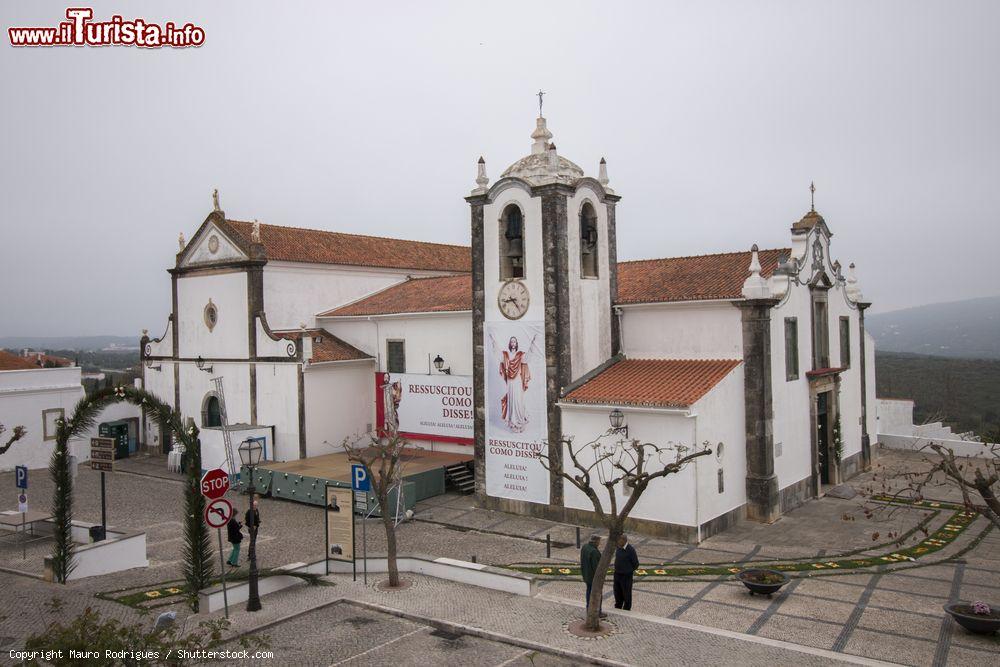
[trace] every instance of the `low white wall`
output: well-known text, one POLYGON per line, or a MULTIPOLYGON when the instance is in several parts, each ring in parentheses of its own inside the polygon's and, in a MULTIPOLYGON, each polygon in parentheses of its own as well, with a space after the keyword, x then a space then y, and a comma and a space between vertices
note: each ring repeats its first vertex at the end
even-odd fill
MULTIPOLYGON (((534 596, 537 591, 537 580, 528 575, 489 566, 446 558, 436 558, 410 556, 397 558, 399 572, 410 572, 525 596, 534 596)), ((263 596, 304 582, 295 576, 279 574, 261 578, 258 584, 259 595, 263 596)), ((213 612, 223 609, 225 601, 221 584, 199 592, 199 608, 203 611, 213 612)), ((226 594, 230 605, 244 603, 248 597, 248 584, 245 580, 228 584, 226 594)), ((324 575, 327 565, 322 560, 310 564, 298 563, 290 564, 278 569, 324 575)), ((348 562, 329 560, 329 570, 331 574, 348 574, 353 572, 353 565, 348 562)), ((387 571, 387 559, 383 557, 374 557, 367 560, 369 573, 383 573, 387 571)), ((359 559, 357 563, 358 577, 364 571, 364 561, 359 559)))
MULTIPOLYGON (((89 529, 96 524, 73 521, 72 526, 72 538, 76 545, 73 568, 68 577, 70 581, 117 572, 140 567, 148 567, 149 563, 146 550, 146 534, 142 532, 121 532, 108 530, 106 540, 90 543, 89 529)), ((45 579, 52 582, 51 557, 45 557, 45 579)), ((52 524, 50 520, 36 525, 37 530, 52 533, 52 524)))
POLYGON ((879 433, 877 442, 886 447, 895 449, 916 450, 924 449, 929 453, 934 453, 926 446, 931 443, 937 444, 950 449, 958 456, 983 458, 995 456, 994 452, 1000 453, 1000 445, 963 440, 946 439, 907 435, 885 434, 879 433))

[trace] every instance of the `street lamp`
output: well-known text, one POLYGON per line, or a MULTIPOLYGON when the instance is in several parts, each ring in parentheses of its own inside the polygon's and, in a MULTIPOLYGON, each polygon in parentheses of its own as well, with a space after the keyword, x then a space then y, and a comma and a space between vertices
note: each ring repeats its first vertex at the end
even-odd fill
POLYGON ((259 611, 262 607, 260 601, 258 589, 258 573, 255 548, 258 529, 258 514, 254 506, 255 489, 254 484, 255 469, 260 462, 262 453, 262 447, 259 441, 254 439, 247 439, 240 444, 238 450, 242 466, 248 469, 249 481, 248 490, 250 499, 247 517, 247 526, 250 536, 250 543, 248 552, 249 568, 249 575, 248 580, 249 592, 247 604, 247 612, 259 611))
POLYGON ((618 434, 623 434, 625 438, 628 438, 628 425, 624 423, 625 415, 619 408, 614 408, 609 415, 609 419, 611 426, 611 432, 618 434))
POLYGON ((451 368, 444 368, 444 359, 438 354, 433 361, 434 366, 440 373, 451 375, 451 368))
POLYGON ((196 365, 198 369, 205 372, 212 373, 213 371, 213 365, 206 366, 204 359, 199 355, 196 361, 196 365))

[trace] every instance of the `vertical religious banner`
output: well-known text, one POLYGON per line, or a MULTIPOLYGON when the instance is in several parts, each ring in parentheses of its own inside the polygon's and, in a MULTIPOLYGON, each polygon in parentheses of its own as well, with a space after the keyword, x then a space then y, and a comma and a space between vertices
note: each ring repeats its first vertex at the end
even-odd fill
POLYGON ((545 504, 549 502, 549 475, 536 455, 545 445, 548 433, 545 386, 546 378, 543 323, 538 322, 487 322, 485 326, 485 385, 486 429, 485 433, 486 491, 488 495, 545 504))

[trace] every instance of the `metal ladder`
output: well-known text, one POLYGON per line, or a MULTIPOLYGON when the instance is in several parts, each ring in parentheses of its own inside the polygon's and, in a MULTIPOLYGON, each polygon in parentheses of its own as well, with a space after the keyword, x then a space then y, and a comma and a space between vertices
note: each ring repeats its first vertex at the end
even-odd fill
POLYGON ((220 416, 222 429, 224 449, 226 458, 227 471, 231 476, 237 473, 231 447, 231 440, 226 409, 226 403, 223 382, 223 377, 213 377, 211 380, 215 387, 215 391, 219 398, 220 416))

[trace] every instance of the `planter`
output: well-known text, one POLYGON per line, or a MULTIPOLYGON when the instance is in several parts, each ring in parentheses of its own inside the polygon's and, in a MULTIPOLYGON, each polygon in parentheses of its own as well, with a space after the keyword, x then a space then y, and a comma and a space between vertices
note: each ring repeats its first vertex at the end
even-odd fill
POLYGON ((952 603, 944 606, 945 611, 949 613, 957 623, 970 632, 978 634, 991 634, 1000 629, 1000 614, 995 607, 991 605, 992 612, 988 615, 982 614, 975 614, 972 609, 972 605, 968 603, 952 603))
POLYGON ((752 568, 743 570, 736 574, 736 578, 744 584, 749 590, 751 595, 758 594, 769 596, 776 592, 789 581, 789 577, 784 573, 779 571, 767 569, 752 568))

